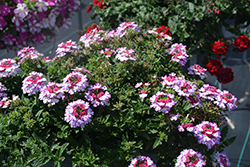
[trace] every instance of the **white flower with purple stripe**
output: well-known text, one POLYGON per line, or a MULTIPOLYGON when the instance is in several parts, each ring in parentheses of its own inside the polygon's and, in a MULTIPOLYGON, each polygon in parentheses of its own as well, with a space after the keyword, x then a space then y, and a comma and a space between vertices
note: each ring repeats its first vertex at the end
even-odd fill
POLYGON ((198 138, 198 142, 199 144, 203 144, 205 145, 210 149, 216 144, 220 144, 220 143, 221 134, 218 127, 216 123, 212 123, 207 121, 202 121, 202 123, 195 126, 194 135, 194 136, 198 138))
POLYGON ((80 99, 76 100, 78 101, 74 101, 68 104, 68 105, 66 108, 64 116, 64 120, 70 124, 72 128, 74 128, 79 127, 84 128, 84 126, 90 122, 91 122, 91 118, 94 113, 90 107, 89 103, 84 101, 80 99))
POLYGON ((233 112, 231 111, 237 108, 236 101, 237 103, 237 98, 226 90, 222 91, 221 91, 217 97, 214 99, 217 101, 214 101, 215 104, 224 109, 226 109, 231 112, 233 112))
POLYGON ((188 70, 188 74, 195 75, 201 76, 199 77, 202 79, 203 79, 207 77, 208 76, 204 73, 208 70, 204 68, 197 64, 193 64, 195 65, 189 67, 188 70))
POLYGON ((208 84, 205 84, 197 91, 200 92, 200 97, 211 100, 211 101, 215 101, 213 100, 220 94, 221 90, 216 88, 217 87, 212 86, 208 84))
POLYGON ((15 63, 17 62, 13 59, 3 59, 1 60, 0 61, 0 77, 9 77, 21 72, 21 69, 20 69, 18 64, 15 63))
POLYGON ((157 92, 155 96, 154 94, 150 99, 151 103, 150 107, 155 109, 156 111, 160 111, 159 110, 165 113, 168 113, 170 111, 171 107, 175 105, 178 102, 174 100, 174 96, 175 97, 173 94, 161 92, 157 92))
POLYGON ((184 149, 177 158, 177 162, 175 163, 175 167, 202 167, 206 165, 205 161, 203 160, 204 158, 201 153, 197 152, 192 149, 184 149))
POLYGON ((126 47, 120 47, 122 48, 117 48, 116 53, 117 51, 117 54, 115 58, 121 61, 121 62, 129 60, 136 60, 136 58, 133 54, 134 50, 132 49, 126 50, 126 47))
POLYGON ((193 94, 196 90, 196 85, 193 83, 184 79, 183 80, 179 80, 174 86, 173 84, 173 89, 177 92, 179 96, 184 96, 188 97, 193 94))
POLYGON ((81 74, 83 73, 77 72, 72 72, 66 76, 63 80, 63 86, 64 84, 63 88, 65 92, 67 92, 72 95, 77 92, 79 92, 84 91, 84 90, 88 85, 87 79, 88 80, 86 75, 81 74))
POLYGON ((62 90, 63 84, 61 83, 50 82, 40 90, 39 99, 43 101, 44 104, 48 104, 48 106, 52 106, 59 102, 59 100, 64 98, 64 93, 63 88, 62 90))
POLYGON ((102 85, 98 83, 94 84, 96 85, 90 85, 89 89, 88 87, 88 92, 85 93, 85 98, 89 101, 90 101, 93 106, 96 107, 100 105, 107 105, 108 103, 110 97, 111 99, 111 96, 109 92, 107 91, 107 87, 104 85, 102 85))
POLYGON ((42 73, 37 73, 39 72, 32 71, 32 72, 28 74, 30 75, 26 77, 22 82, 22 86, 21 90, 22 89, 24 94, 28 93, 28 97, 29 96, 38 92, 40 92, 41 88, 45 86, 46 85, 46 81, 47 81, 45 77, 44 78, 42 73))
POLYGON ((0 81, 0 99, 2 99, 2 97, 6 97, 7 95, 7 93, 3 92, 7 90, 7 89, 0 81))
POLYGON ((216 167, 229 167, 231 164, 228 157, 227 158, 227 154, 224 152, 218 153, 220 152, 216 152, 215 157, 214 155, 215 159, 214 161, 216 162, 213 162, 213 166, 216 167))
POLYGON ((152 160, 148 157, 144 156, 139 156, 131 160, 131 162, 129 166, 127 167, 138 167, 136 166, 145 167, 156 167, 156 166, 152 160))

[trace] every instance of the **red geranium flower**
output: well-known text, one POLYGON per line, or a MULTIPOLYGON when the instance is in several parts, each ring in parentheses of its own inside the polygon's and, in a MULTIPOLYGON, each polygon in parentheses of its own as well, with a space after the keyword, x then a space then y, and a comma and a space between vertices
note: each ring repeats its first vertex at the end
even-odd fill
POLYGON ((99 0, 93 0, 93 4, 96 5, 99 3, 99 0))
POLYGON ((98 32, 100 29, 101 28, 96 26, 98 25, 94 24, 93 25, 87 28, 87 33, 88 33, 92 30, 96 28, 98 32))
POLYGON ((234 74, 231 68, 227 67, 226 68, 222 68, 222 69, 218 71, 217 78, 218 81, 224 84, 228 83, 232 81, 233 81, 234 77, 234 74))
POLYGON ((208 72, 212 75, 213 75, 217 76, 218 72, 223 68, 222 62, 221 64, 220 60, 216 59, 211 59, 210 61, 206 66, 208 72))
POLYGON ((93 8, 93 6, 94 5, 90 4, 87 9, 87 14, 89 14, 89 13, 93 8))
MULTIPOLYGON (((166 28, 163 24, 163 26, 157 29, 158 34, 159 33, 163 33, 169 36, 171 36, 170 29, 171 28, 166 28)), ((159 36, 158 37, 159 39, 159 36)))
POLYGON ((218 58, 219 57, 223 56, 221 55, 225 56, 225 55, 228 51, 227 45, 220 41, 215 42, 212 46, 212 49, 215 54, 217 54, 218 58))
POLYGON ((240 52, 246 51, 250 46, 250 41, 248 37, 244 35, 242 35, 235 39, 234 43, 233 41, 233 45, 234 45, 238 48, 240 52))

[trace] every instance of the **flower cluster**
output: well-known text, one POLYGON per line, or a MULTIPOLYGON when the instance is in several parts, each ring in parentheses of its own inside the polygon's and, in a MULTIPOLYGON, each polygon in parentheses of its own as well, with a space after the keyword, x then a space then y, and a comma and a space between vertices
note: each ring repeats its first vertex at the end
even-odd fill
POLYGON ((115 58, 121 61, 121 62, 129 60, 136 60, 136 58, 133 54, 134 50, 132 49, 127 50, 126 47, 120 47, 122 48, 117 48, 116 53, 117 51, 117 53, 115 58))
POLYGON ((40 90, 39 99, 43 101, 44 104, 49 104, 47 105, 52 106, 59 102, 59 99, 64 98, 64 92, 62 88, 63 86, 63 84, 52 82, 50 82, 40 90))
POLYGON ((87 48, 91 46, 90 45, 95 43, 100 44, 100 43, 103 39, 103 37, 102 37, 105 32, 106 31, 100 30, 99 31, 96 27, 95 29, 93 29, 88 33, 87 33, 80 37, 79 41, 83 43, 85 44, 83 45, 87 48))
POLYGON ((37 73, 39 72, 32 71, 32 72, 28 74, 30 75, 26 77, 22 82, 23 84, 21 89, 22 89, 24 94, 28 93, 29 96, 38 92, 40 92, 41 88, 45 86, 46 84, 46 80, 45 76, 44 78, 42 73, 37 73))
POLYGON ((217 54, 218 58, 219 57, 223 56, 221 55, 225 56, 225 55, 228 51, 227 45, 224 43, 220 41, 215 42, 212 46, 212 49, 215 54, 217 54))
POLYGON ((152 160, 148 157, 144 156, 139 156, 131 160, 131 162, 129 166, 127 167, 156 167, 156 166, 152 160))
POLYGON ((180 132, 184 132, 185 131, 185 127, 187 131, 192 132, 193 132, 195 127, 194 127, 193 123, 188 123, 184 124, 186 123, 181 123, 181 125, 178 125, 178 131, 180 132))
POLYGON ((151 103, 150 107, 155 109, 156 111, 160 111, 159 110, 165 113, 168 113, 173 106, 178 102, 174 100, 174 94, 167 93, 161 92, 157 92, 155 96, 154 94, 150 99, 151 103))
POLYGON ((66 76, 63 80, 63 90, 64 92, 68 92, 71 96, 72 95, 77 92, 84 91, 84 89, 88 86, 87 77, 88 76, 81 74, 83 73, 77 72, 72 72, 66 76))
POLYGON ((93 106, 96 107, 100 105, 107 105, 109 100, 110 97, 111 99, 111 96, 109 92, 107 91, 107 87, 104 85, 102 85, 98 83, 94 84, 96 85, 90 85, 90 87, 89 87, 87 92, 85 94, 85 98, 89 101, 90 101, 93 106))
POLYGON ((1 99, 0 104, 0 108, 7 108, 10 104, 11 101, 10 101, 8 97, 5 97, 1 99))
POLYGON ((78 9, 80 5, 80 0, 56 0, 49 1, 45 0, 27 1, 20 0, 18 1, 8 1, 0 6, 0 10, 5 12, 1 12, 0 17, 1 24, 0 25, 0 29, 3 33, 2 39, 0 42, 2 46, 7 46, 11 49, 17 47, 22 47, 31 43, 40 43, 46 40, 46 36, 52 36, 55 32, 59 30, 59 27, 69 28, 71 24, 71 19, 74 15, 74 11, 78 9), (44 33, 47 31, 50 33, 44 33))
POLYGON ((3 77, 10 77, 16 74, 21 72, 21 69, 20 69, 18 64, 15 63, 17 62, 13 59, 3 59, 1 60, 0 61, 0 78, 3 77))
POLYGON ((219 71, 218 72, 216 76, 217 76, 217 80, 220 82, 225 84, 230 82, 234 80, 234 74, 231 68, 227 67, 225 68, 223 68, 219 71))
MULTIPOLYGON (((24 48, 18 51, 18 55, 16 56, 18 56, 20 60, 19 59, 18 64, 22 63, 25 59, 39 60, 38 59, 39 57, 43 57, 43 54, 39 53, 37 50, 36 51, 34 47, 31 47, 27 46, 29 47, 24 47, 24 48)), ((49 58, 50 57, 44 57, 44 61, 45 59, 47 63, 48 62, 50 61, 49 58)))
POLYGON ((166 28, 163 24, 163 26, 156 29, 156 31, 161 35, 156 36, 159 38, 161 38, 165 36, 166 35, 170 36, 171 38, 170 28, 166 28))
POLYGON ((205 145, 210 149, 216 144, 220 144, 220 141, 221 135, 216 123, 212 123, 207 121, 202 121, 202 123, 197 125, 196 126, 194 130, 194 136, 198 138, 198 142, 205 145))
POLYGON ((165 28, 167 27, 163 26, 159 28, 153 28, 153 30, 148 30, 147 32, 150 34, 156 34, 157 36, 161 41, 162 38, 162 41, 166 40, 170 40, 172 39, 170 31, 170 28, 165 28))
POLYGON ((186 64, 187 60, 188 56, 189 57, 186 52, 186 46, 181 43, 180 44, 176 43, 174 44, 172 44, 170 48, 167 51, 168 54, 171 55, 172 55, 172 60, 179 63, 184 66, 186 64))
POLYGON ((218 105, 220 107, 224 109, 227 109, 228 111, 232 111, 237 108, 236 102, 237 100, 237 98, 226 90, 221 91, 218 95, 218 96, 215 97, 216 101, 213 102, 218 105))
POLYGON ((178 82, 179 80, 179 78, 175 75, 177 74, 173 72, 169 74, 169 76, 166 75, 163 77, 160 78, 164 81, 162 83, 163 87, 166 85, 171 86, 178 82))
POLYGON ((213 161, 213 166, 216 167, 229 167, 231 164, 228 157, 227 156, 225 152, 220 152, 222 153, 216 152, 215 157, 214 155, 215 161, 214 163, 213 161))
POLYGON ((200 154, 202 153, 197 152, 192 149, 184 149, 177 158, 177 162, 175 163, 175 167, 192 167, 190 166, 200 167, 205 166, 206 162, 205 164, 204 157, 200 154))
POLYGON ((101 54, 105 54, 107 58, 108 57, 111 57, 112 53, 116 53, 116 51, 112 49, 108 48, 105 48, 105 50, 101 50, 100 52, 101 54))
POLYGON ((211 59, 210 61, 206 66, 207 69, 210 74, 213 75, 217 76, 219 72, 223 67, 222 62, 220 60, 216 59, 211 59))
POLYGON ((94 113, 90 107, 88 102, 86 102, 80 99, 76 100, 78 101, 74 101, 70 103, 69 103, 65 110, 64 120, 70 124, 73 128, 79 127, 84 128, 84 127, 87 123, 91 122, 91 118, 94 113))
POLYGON ((79 48, 75 41, 70 40, 64 43, 65 42, 63 42, 59 44, 57 49, 56 52, 57 55, 51 60, 53 61, 58 58, 61 57, 65 56, 68 52, 69 53, 73 52, 78 49, 79 49, 79 48))
POLYGON ((98 25, 94 24, 93 25, 88 27, 87 29, 87 33, 89 33, 91 30, 96 29, 97 29, 98 32, 100 29, 101 28, 96 26, 98 25))
POLYGON ((130 29, 131 31, 131 29, 135 31, 140 31, 140 27, 136 24, 133 22, 124 22, 120 24, 115 31, 117 32, 115 33, 120 35, 118 36, 121 37, 125 35, 127 31, 128 30, 130 29))
POLYGON ((216 88, 217 87, 212 86, 208 84, 204 84, 198 91, 200 92, 200 96, 205 99, 210 99, 208 100, 214 101, 216 97, 220 94, 221 90, 216 88))
POLYGON ((208 76, 204 73, 208 70, 204 68, 197 64, 193 64, 195 65, 189 67, 188 70, 188 74, 195 75, 201 76, 199 77, 202 79, 203 79, 208 76))
POLYGON ((244 35, 242 35, 238 37, 234 40, 233 45, 234 45, 238 48, 240 52, 243 52, 247 50, 250 46, 250 41, 248 37, 244 35))
POLYGON ((206 66, 208 71, 211 75, 215 75, 216 76, 218 81, 225 84, 230 82, 233 81, 234 77, 234 74, 231 68, 228 67, 224 68, 223 67, 222 62, 217 59, 211 59, 209 63, 206 66))
POLYGON ((172 87, 178 94, 180 96, 184 96, 188 97, 194 93, 196 89, 196 85, 193 83, 184 79, 182 80, 180 80, 174 85, 172 87))
POLYGON ((147 97, 148 93, 149 93, 151 88, 149 87, 150 85, 150 83, 144 83, 144 85, 141 81, 139 84, 138 82, 135 86, 136 89, 137 87, 139 92, 140 92, 139 96, 140 98, 144 98, 147 97))

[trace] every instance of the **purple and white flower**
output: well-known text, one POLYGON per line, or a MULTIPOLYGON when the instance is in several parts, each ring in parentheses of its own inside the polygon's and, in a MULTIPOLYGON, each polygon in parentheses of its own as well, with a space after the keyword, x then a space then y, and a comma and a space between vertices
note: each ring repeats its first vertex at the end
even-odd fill
POLYGON ((193 83, 184 79, 182 80, 180 80, 174 85, 172 87, 178 94, 180 96, 184 96, 188 97, 193 94, 196 90, 196 85, 193 83))
POLYGON ((160 111, 159 110, 165 113, 168 113, 170 111, 171 107, 172 107, 178 102, 174 100, 174 96, 175 97, 173 94, 161 92, 157 92, 155 96, 154 94, 150 99, 151 103, 150 107, 155 109, 156 111, 160 111))
POLYGON ((152 160, 148 157, 144 156, 139 156, 131 160, 131 162, 129 166, 127 167, 134 167, 138 166, 143 167, 156 167, 156 166, 152 160))
POLYGON ((3 97, 5 98, 1 99, 0 104, 0 108, 7 108, 9 105, 11 101, 8 97, 3 97))
POLYGON ((237 108, 236 101, 237 103, 237 98, 226 90, 222 91, 221 91, 217 97, 214 99, 217 101, 214 101, 215 104, 224 109, 228 109, 228 111, 233 112, 231 111, 237 108))
POLYGON ((176 43, 170 46, 172 47, 168 49, 167 53, 170 55, 172 55, 172 60, 179 63, 184 66, 186 64, 187 60, 187 59, 189 56, 188 54, 187 56, 186 50, 186 46, 181 43, 180 44, 176 43))
POLYGON ((175 167, 201 167, 205 166, 206 162, 205 164, 204 158, 201 153, 197 152, 192 149, 184 149, 177 158, 177 162, 175 163, 175 167))
POLYGON ((179 79, 174 72, 173 72, 168 75, 170 76, 164 75, 166 76, 160 78, 163 80, 162 86, 163 84, 163 88, 165 85, 171 86, 175 84, 179 81, 179 79))
POLYGON ((111 99, 111 96, 109 92, 107 91, 107 87, 104 85, 102 85, 98 83, 94 84, 96 85, 90 85, 89 89, 88 87, 88 92, 85 93, 85 98, 89 101, 90 101, 93 106, 96 107, 100 105, 107 105, 108 103, 110 97, 111 99))
POLYGON ((224 152, 218 153, 220 152, 216 152, 215 157, 214 155, 215 161, 214 159, 213 166, 216 167, 229 167, 231 164, 228 157, 227 158, 227 154, 224 152))
POLYGON ((136 58, 133 54, 134 50, 132 49, 127 50, 126 47, 120 47, 122 48, 117 48, 116 53, 117 51, 117 54, 115 58, 121 61, 121 62, 129 60, 136 60, 136 58))
POLYGON ((64 116, 64 120, 70 124, 72 128, 74 128, 79 127, 84 128, 87 123, 91 122, 91 118, 94 113, 90 107, 89 103, 84 101, 80 99, 76 100, 78 101, 74 101, 68 104, 68 105, 66 108, 64 116))
POLYGON ((135 22, 124 22, 120 24, 116 29, 116 36, 122 37, 126 34, 129 29, 131 29, 135 31, 140 31, 140 29, 138 25, 136 24, 133 23, 135 22))
POLYGON ((4 92, 8 89, 0 82, 0 99, 2 99, 2 98, 7 96, 7 93, 4 92))
POLYGON ((221 90, 216 88, 217 87, 212 86, 208 84, 205 84, 197 91, 200 92, 200 96, 203 98, 208 99, 212 101, 214 101, 215 98, 220 94, 221 90))
POLYGON ((60 57, 62 57, 68 53, 74 52, 76 49, 80 49, 79 48, 75 41, 70 40, 64 43, 65 42, 63 42, 59 44, 57 50, 56 49, 56 54, 60 57))
POLYGON ((17 6, 18 7, 14 10, 15 16, 20 17, 22 19, 23 19, 28 15, 29 11, 29 10, 26 4, 22 3, 18 3, 17 6))
POLYGON ((37 73, 39 72, 31 71, 33 72, 29 73, 29 76, 28 76, 22 81, 23 85, 22 83, 22 88, 20 89, 22 89, 24 94, 28 93, 28 97, 29 96, 38 92, 40 92, 41 88, 45 86, 46 85, 46 81, 47 81, 45 77, 44 78, 42 73, 37 73))
POLYGON ((67 92, 72 95, 77 92, 79 92, 84 91, 84 90, 88 85, 87 79, 88 80, 86 75, 81 74, 83 73, 77 72, 72 72, 66 76, 63 80, 63 86, 64 84, 63 88, 65 92, 67 92))
POLYGON ((3 59, 1 60, 0 61, 0 77, 9 77, 21 72, 21 69, 20 69, 18 64, 15 63, 17 62, 13 59, 3 59))
POLYGON ((203 79, 207 77, 208 76, 204 73, 208 70, 204 68, 197 64, 193 64, 195 65, 189 67, 188 70, 188 74, 195 75, 201 76, 199 77, 202 79, 203 79))
POLYGON ((194 136, 198 138, 198 142, 199 144, 203 144, 205 145, 210 149, 216 144, 220 144, 220 143, 221 134, 218 127, 216 123, 212 123, 207 121, 201 121, 203 122, 197 125, 196 126, 194 132, 194 136))
POLYGON ((48 104, 48 106, 52 106, 59 102, 59 100, 64 98, 64 93, 63 88, 62 90, 63 84, 61 83, 50 82, 40 90, 39 99, 43 101, 44 104, 48 104))
POLYGON ((181 114, 175 114, 177 115, 173 114, 170 114, 170 118, 171 116, 170 120, 173 121, 177 121, 180 115, 181 114))

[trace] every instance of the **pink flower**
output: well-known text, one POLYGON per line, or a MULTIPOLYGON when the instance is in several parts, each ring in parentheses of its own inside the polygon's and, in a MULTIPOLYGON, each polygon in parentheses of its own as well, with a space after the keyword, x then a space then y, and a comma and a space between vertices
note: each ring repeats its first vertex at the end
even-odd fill
POLYGON ((195 65, 189 67, 188 70, 189 71, 188 74, 195 75, 201 76, 199 77, 202 79, 204 79, 207 75, 204 73, 208 70, 204 68, 197 64, 193 64, 195 65))
POLYGON ((225 152, 220 152, 222 153, 216 152, 215 157, 214 155, 215 159, 213 163, 214 166, 217 167, 229 167, 231 164, 228 157, 227 156, 225 152))
POLYGON ((4 59, 0 60, 0 77, 10 77, 16 74, 21 72, 21 69, 20 69, 18 64, 15 63, 17 62, 13 59, 4 59))
POLYGON ((117 54, 115 58, 121 61, 121 62, 129 60, 136 60, 136 58, 133 54, 134 50, 132 49, 126 50, 126 47, 120 47, 122 48, 117 48, 116 53, 117 51, 117 54))
POLYGON ((3 36, 4 43, 7 45, 14 45, 14 44, 16 41, 16 37, 12 34, 8 33, 10 34, 5 34, 7 35, 3 36))
POLYGON ((230 110, 230 112, 235 109, 237 108, 236 101, 237 103, 237 98, 226 90, 222 91, 215 97, 216 102, 215 100, 214 102, 215 104, 224 109, 228 109, 229 112, 230 110))
POLYGON ((179 96, 184 96, 188 97, 194 93, 196 89, 196 85, 193 83, 189 81, 185 80, 180 80, 179 82, 174 85, 173 84, 173 89, 177 92, 179 96))
POLYGON ((7 16, 10 12, 10 7, 7 6, 3 4, 4 5, 0 5, 0 15, 3 16, 7 16))

